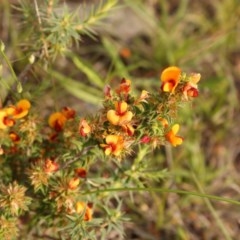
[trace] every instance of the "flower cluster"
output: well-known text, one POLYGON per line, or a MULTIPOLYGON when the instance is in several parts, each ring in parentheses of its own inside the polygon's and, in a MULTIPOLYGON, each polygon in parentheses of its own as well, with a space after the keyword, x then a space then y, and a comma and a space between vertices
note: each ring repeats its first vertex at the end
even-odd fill
POLYGON ((174 147, 182 144, 183 138, 176 135, 178 132, 180 127, 178 123, 175 123, 177 107, 181 102, 189 101, 193 97, 198 97, 198 89, 197 84, 200 79, 200 74, 193 73, 188 76, 184 73, 182 73, 181 69, 175 66, 166 68, 160 75, 161 87, 157 93, 151 94, 143 89, 139 97, 135 97, 131 95, 131 81, 124 78, 114 92, 109 86, 105 90, 105 98, 103 116, 105 113, 105 120, 103 132, 103 135, 105 142, 99 145, 103 148, 106 155, 112 155, 116 157, 121 156, 121 153, 130 152, 130 146, 137 143, 151 143, 154 148, 163 145, 168 142, 174 146, 174 147))
MULTIPOLYGON (((65 221, 58 221, 53 217, 51 225, 69 220, 69 221, 84 222, 94 221, 94 214, 99 215, 104 211, 111 212, 106 206, 98 207, 105 204, 103 194, 95 195, 93 201, 87 193, 98 189, 114 186, 117 179, 126 185, 130 183, 128 169, 120 175, 110 170, 114 161, 116 165, 124 164, 125 160, 135 152, 138 147, 148 146, 152 149, 168 144, 175 147, 183 143, 183 138, 178 135, 180 126, 177 120, 177 115, 180 104, 198 96, 198 89, 197 84, 200 79, 200 74, 194 73, 188 75, 175 66, 167 67, 161 74, 159 87, 153 94, 144 89, 136 96, 132 92, 132 82, 128 79, 122 79, 119 85, 113 88, 107 85, 104 89, 104 95, 103 108, 94 116, 84 118, 77 116, 76 111, 69 107, 64 107, 48 116, 48 120, 42 121, 46 124, 39 124, 30 109, 31 105, 29 100, 23 99, 12 105, 0 109, 0 132, 1 156, 3 164, 8 164, 16 181, 20 184, 26 184, 26 187, 19 188, 15 187, 10 188, 2 187, 2 198, 0 195, 0 207, 8 209, 7 213, 1 212, 0 219, 5 219, 10 216, 16 218, 16 213, 29 210, 26 205, 40 216, 44 214, 64 216, 65 221), (37 201, 31 206, 29 199, 25 197, 25 189, 29 188, 26 192, 37 201), (9 196, 10 192, 14 192, 14 198, 9 196), (15 193, 18 188, 21 194, 15 193), (13 148, 17 144, 21 147, 13 148)), ((133 172, 134 167, 130 167, 133 172)), ((132 183, 136 182, 136 178, 132 183)))

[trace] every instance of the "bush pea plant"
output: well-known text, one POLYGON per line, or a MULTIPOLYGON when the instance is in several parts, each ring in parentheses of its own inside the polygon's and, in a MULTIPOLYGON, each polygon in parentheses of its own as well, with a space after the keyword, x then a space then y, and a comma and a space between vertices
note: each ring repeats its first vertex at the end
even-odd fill
POLYGON ((41 119, 28 99, 20 99, 3 107, 0 112, 1 154, 2 175, 6 177, 2 180, 0 200, 1 214, 1 237, 7 239, 9 235, 9 230, 17 236, 18 232, 17 223, 21 215, 27 221, 33 222, 47 228, 54 227, 61 237, 76 239, 96 236, 98 231, 106 234, 114 228, 122 234, 120 223, 125 220, 121 207, 121 198, 113 190, 142 187, 147 178, 160 179, 165 178, 165 170, 150 168, 151 163, 149 159, 136 157, 136 151, 143 149, 149 151, 166 144, 177 146, 182 144, 183 138, 178 136, 179 126, 177 122, 177 113, 182 102, 190 101, 194 97, 198 96, 197 84, 200 79, 200 74, 194 73, 188 75, 184 73, 177 66, 171 66, 162 71, 161 78, 161 87, 153 94, 144 89, 138 97, 131 94, 131 80, 123 78, 116 90, 107 85, 104 90, 103 108, 95 115, 84 118, 77 116, 75 110, 70 107, 66 106, 53 113, 46 119, 41 119))

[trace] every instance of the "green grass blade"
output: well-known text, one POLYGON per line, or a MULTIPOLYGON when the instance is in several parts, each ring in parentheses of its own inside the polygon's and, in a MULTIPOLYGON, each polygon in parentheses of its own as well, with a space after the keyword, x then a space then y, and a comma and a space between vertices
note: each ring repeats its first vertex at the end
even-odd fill
MULTIPOLYGON (((219 228, 222 232, 225 237, 226 240, 232 240, 232 237, 231 239, 230 235, 224 225, 224 224, 211 203, 208 198, 205 198, 204 201, 207 207, 211 213, 217 224, 219 228)), ((203 194, 204 194, 204 191, 200 183, 197 178, 196 173, 195 175, 193 171, 192 174, 193 181, 195 182, 195 183, 199 191, 203 194)))
POLYGON ((116 74, 121 77, 128 78, 129 78, 129 74, 126 67, 120 58, 116 47, 115 46, 109 39, 105 38, 102 39, 104 47, 106 51, 111 58, 116 71, 116 74))
POLYGON ((73 79, 69 77, 64 76, 57 72, 52 70, 50 73, 52 77, 58 81, 62 87, 63 87, 70 93, 76 97, 82 100, 95 105, 99 105, 102 99, 101 96, 102 92, 101 91, 88 86, 73 79))
POLYGON ((169 193, 175 193, 181 195, 190 195, 208 199, 220 201, 225 202, 229 202, 227 203, 238 205, 240 206, 240 201, 234 200, 228 198, 216 196, 215 195, 203 194, 203 193, 187 191, 183 190, 173 189, 155 188, 142 188, 135 187, 131 188, 114 188, 102 189, 91 191, 87 191, 82 193, 83 195, 94 194, 109 192, 122 192, 126 191, 145 192, 150 192, 169 193))
POLYGON ((72 60, 76 67, 87 76, 90 82, 96 86, 102 89, 104 86, 104 81, 95 71, 91 66, 75 55, 71 55, 72 60))

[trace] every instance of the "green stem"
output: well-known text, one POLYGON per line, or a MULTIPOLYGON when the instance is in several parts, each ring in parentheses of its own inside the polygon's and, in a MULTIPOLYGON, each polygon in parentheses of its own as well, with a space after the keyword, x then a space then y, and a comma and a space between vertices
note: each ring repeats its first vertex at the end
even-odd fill
MULTIPOLYGON (((220 229, 225 237, 226 240, 232 240, 232 239, 229 234, 222 221, 218 215, 216 211, 211 203, 208 198, 205 198, 204 200, 207 207, 211 213, 220 229)), ((192 173, 192 177, 199 191, 203 194, 205 194, 203 189, 200 183, 197 178, 196 174, 193 171, 192 173)))
POLYGON ((94 194, 109 192, 116 192, 133 191, 137 191, 135 192, 141 191, 150 192, 169 193, 173 193, 187 195, 198 196, 198 197, 210 199, 219 201, 226 202, 240 206, 240 202, 238 201, 227 198, 217 196, 213 195, 206 194, 195 192, 186 191, 182 190, 172 189, 154 188, 140 188, 134 187, 136 188, 116 188, 102 189, 91 191, 87 191, 82 193, 83 195, 94 194))
POLYGON ((15 73, 15 71, 14 71, 12 66, 9 60, 4 52, 4 50, 2 46, 4 46, 3 42, 1 40, 0 43, 1 46, 0 49, 0 54, 5 61, 10 70, 11 73, 14 80, 16 81, 17 85, 17 89, 19 93, 22 92, 22 88, 21 83, 15 73))

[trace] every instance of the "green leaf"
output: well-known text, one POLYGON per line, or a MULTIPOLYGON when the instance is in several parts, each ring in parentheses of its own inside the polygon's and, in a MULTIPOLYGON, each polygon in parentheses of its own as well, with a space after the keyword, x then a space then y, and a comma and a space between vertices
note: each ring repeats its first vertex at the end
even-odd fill
POLYGON ((129 78, 129 74, 126 67, 120 58, 116 47, 110 40, 106 38, 102 38, 103 44, 108 54, 111 58, 113 62, 114 67, 116 68, 117 74, 118 75, 120 75, 122 77, 129 78))
POLYGON ((99 102, 100 104, 102 100, 101 95, 101 91, 96 89, 91 88, 85 84, 78 82, 75 80, 69 77, 64 76, 61 74, 57 72, 52 70, 53 71, 50 71, 51 76, 55 78, 67 91, 76 97, 84 101, 95 105, 99 105, 99 102))
POLYGON ((72 60, 76 67, 88 77, 89 81, 98 87, 100 87, 102 89, 104 86, 104 82, 101 78, 95 71, 91 66, 78 57, 74 55, 72 55, 72 60))

